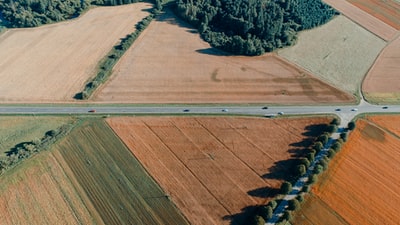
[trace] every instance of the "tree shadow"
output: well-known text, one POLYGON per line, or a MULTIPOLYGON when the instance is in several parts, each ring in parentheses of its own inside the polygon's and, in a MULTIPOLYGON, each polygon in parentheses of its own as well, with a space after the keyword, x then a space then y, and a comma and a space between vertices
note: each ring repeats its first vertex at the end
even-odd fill
POLYGON ((249 221, 251 221, 257 211, 259 207, 260 206, 248 206, 246 207, 241 209, 241 211, 242 212, 231 215, 227 215, 223 217, 223 220, 230 220, 230 225, 248 225, 249 223, 249 221))
POLYGON ((278 193, 279 195, 279 189, 271 187, 261 187, 247 192, 250 196, 264 198, 270 198, 276 196, 278 193))
POLYGON ((302 133, 303 136, 310 137, 315 137, 321 134, 326 131, 327 131, 328 125, 326 124, 313 124, 305 127, 305 132, 302 133))
POLYGON ((294 158, 290 158, 288 159, 282 160, 274 162, 274 165, 268 169, 269 173, 267 173, 261 176, 262 178, 267 179, 284 180, 288 180, 286 181, 292 180, 294 176, 293 167, 298 163, 298 159, 294 158))
POLYGON ((5 151, 6 156, 10 156, 14 154, 17 154, 19 150, 24 148, 24 145, 28 144, 32 144, 32 142, 22 142, 18 144, 17 144, 9 150, 7 151, 5 151))

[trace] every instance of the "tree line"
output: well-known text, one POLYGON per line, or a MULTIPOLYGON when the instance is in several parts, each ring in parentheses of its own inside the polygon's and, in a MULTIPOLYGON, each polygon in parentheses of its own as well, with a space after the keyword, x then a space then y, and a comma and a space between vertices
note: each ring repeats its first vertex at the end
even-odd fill
MULTIPOLYGON (((42 25, 66 20, 77 17, 91 5, 97 5, 110 6, 134 3, 140 0, 0 0, 0 26, 12 28, 31 27, 36 27, 42 25)), ((162 0, 152 0, 152 2, 156 4, 157 8, 161 8, 162 0)))
POLYGON ((297 33, 302 30, 309 29, 323 24, 330 20, 338 12, 320 0, 280 0, 276 1, 262 0, 204 0, 200 1, 186 0, 176 0, 176 5, 175 12, 179 16, 198 28, 202 38, 212 46, 235 54, 248 55, 259 55, 283 47, 293 45, 297 39, 297 33))

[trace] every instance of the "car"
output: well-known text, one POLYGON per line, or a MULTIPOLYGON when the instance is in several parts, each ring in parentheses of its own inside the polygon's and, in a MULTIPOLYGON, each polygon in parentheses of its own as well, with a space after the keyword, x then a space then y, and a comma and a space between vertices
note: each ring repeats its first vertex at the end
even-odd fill
POLYGON ((284 115, 284 112, 280 111, 282 112, 278 112, 278 115, 284 115))
POLYGON ((230 110, 226 109, 222 109, 222 112, 228 112, 230 110))
POLYGON ((95 113, 97 111, 94 109, 92 109, 87 112, 91 113, 95 113))
POLYGON ((354 112, 359 110, 356 108, 353 108, 350 110, 354 112))
POLYGON ((265 106, 261 108, 264 110, 269 109, 267 108, 269 107, 265 106))
POLYGON ((335 111, 342 111, 340 110, 342 109, 339 108, 335 109, 335 111))
POLYGON ((388 109, 388 106, 383 106, 382 109, 388 109))
POLYGON ((189 112, 191 110, 187 109, 184 109, 183 112, 189 112))
POLYGON ((275 114, 265 114, 264 117, 269 118, 274 118, 275 116, 275 114))

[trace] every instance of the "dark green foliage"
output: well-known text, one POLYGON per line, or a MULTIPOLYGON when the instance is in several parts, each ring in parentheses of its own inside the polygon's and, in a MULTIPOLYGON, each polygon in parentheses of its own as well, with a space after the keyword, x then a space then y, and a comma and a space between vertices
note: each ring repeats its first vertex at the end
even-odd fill
POLYGON ((308 186, 307 184, 303 186, 302 191, 303 192, 308 192, 306 193, 310 192, 311 188, 309 184, 308 186))
POLYGON ((300 203, 304 201, 304 197, 303 194, 300 194, 296 196, 296 198, 298 201, 300 203))
POLYGON ((299 160, 299 164, 303 164, 307 169, 310 165, 310 160, 306 158, 300 158, 299 160))
POLYGON ((316 152, 318 152, 322 150, 324 146, 322 142, 318 141, 314 143, 313 148, 316 152))
POLYGON ((307 170, 304 164, 299 164, 301 165, 297 165, 296 170, 297 175, 299 176, 303 176, 306 172, 307 170))
POLYGON ((332 149, 337 152, 341 149, 341 142, 340 141, 336 141, 336 142, 332 144, 332 149))
POLYGON ((322 165, 320 164, 316 164, 313 172, 315 173, 313 174, 318 174, 322 173, 322 172, 324 169, 322 165))
POLYGON ((272 200, 266 205, 269 206, 273 209, 275 209, 277 205, 277 202, 274 200, 272 200))
POLYGON ((329 149, 327 153, 327 156, 332 159, 334 157, 336 153, 336 151, 332 149, 329 149))
POLYGON ((295 198, 288 201, 288 209, 294 211, 292 210, 296 210, 300 208, 300 204, 298 200, 295 198))
POLYGON ((327 131, 327 132, 331 133, 335 133, 336 132, 338 128, 336 124, 330 124, 329 126, 328 124, 327 131))
POLYGON ((259 210, 259 215, 266 221, 272 218, 273 212, 273 210, 271 206, 261 206, 259 210))
POLYGON ((292 184, 289 182, 286 181, 282 183, 280 190, 281 190, 281 194, 287 194, 291 192, 292 190, 292 184))
POLYGON ((293 45, 297 39, 297 32, 305 29, 309 29, 325 23, 335 15, 336 11, 324 3, 320 0, 292 0, 280 1, 258 0, 205 0, 201 1, 185 0, 176 0, 177 5, 176 10, 177 14, 195 26, 198 27, 202 37, 213 46, 236 54, 249 55, 259 55, 273 50, 277 48, 293 45))
POLYGON ((340 133, 340 137, 343 142, 346 142, 348 137, 348 133, 346 132, 342 132, 344 133, 340 133))
POLYGON ((309 184, 313 184, 314 183, 318 180, 318 176, 315 174, 311 174, 309 177, 308 182, 309 184))
POLYGON ((329 157, 328 159, 325 155, 317 164, 322 166, 323 170, 326 170, 328 167, 329 161, 329 157))
POLYGON ((250 224, 259 225, 263 225, 265 224, 265 220, 261 217, 262 216, 256 215, 254 218, 252 223, 250 224))
POLYGON ((315 157, 315 153, 313 152, 309 152, 309 154, 308 152, 306 156, 307 158, 310 162, 314 161, 315 157))
POLYGON ((5 24, 10 27, 34 27, 49 23, 56 22, 72 18, 79 16, 81 12, 89 6, 89 2, 86 0, 20 0, 17 1, 13 0, 2 0, 0 3, 0 13, 6 22, 5 24))
POLYGON ((355 122, 352 121, 348 123, 348 130, 352 131, 353 130, 354 130, 356 126, 355 122))
POLYGON ((290 221, 292 218, 291 212, 287 210, 285 211, 284 212, 282 219, 283 217, 283 220, 290 221))
POLYGON ((324 145, 326 145, 329 139, 329 135, 324 133, 325 134, 320 135, 317 139, 317 142, 320 142, 324 145))
POLYGON ((339 126, 340 124, 340 123, 339 119, 335 118, 331 121, 331 123, 329 124, 339 126))

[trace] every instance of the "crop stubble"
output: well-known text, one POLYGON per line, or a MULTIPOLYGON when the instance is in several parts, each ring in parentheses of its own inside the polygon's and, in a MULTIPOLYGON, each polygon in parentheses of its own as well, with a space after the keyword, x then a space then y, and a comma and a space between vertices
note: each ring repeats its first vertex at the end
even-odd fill
POLYGON ((140 103, 209 103, 219 102, 232 103, 247 103, 268 102, 291 103, 329 102, 348 102, 353 100, 352 96, 342 92, 313 77, 310 73, 273 54, 268 54, 257 57, 229 56, 220 51, 214 49, 201 39, 195 30, 180 20, 175 18, 171 12, 167 11, 150 24, 148 28, 142 34, 116 65, 111 80, 96 92, 93 100, 101 102, 140 103))
POLYGON ((285 160, 291 157, 288 148, 293 150, 297 147, 289 147, 290 143, 299 143, 305 138, 302 134, 307 125, 315 123, 328 123, 328 118, 273 120, 246 118, 191 117, 186 118, 170 117, 157 118, 153 117, 122 117, 120 118, 108 118, 107 122, 149 172, 171 197, 178 207, 192 224, 230 224, 229 217, 240 213, 244 207, 265 203, 269 200, 268 196, 281 185, 282 180, 267 177, 276 163, 281 160, 285 160), (263 195, 250 194, 263 188, 263 195))
POLYGON ((398 136, 394 136, 372 123, 362 119, 357 121, 357 129, 351 133, 348 141, 339 154, 331 163, 328 172, 321 181, 313 189, 313 193, 324 201, 334 211, 347 222, 351 224, 396 224, 400 218, 397 209, 397 205, 400 200, 399 188, 400 158, 400 140, 398 136))
POLYGON ((119 40, 135 30, 135 24, 149 13, 144 10, 152 6, 147 3, 137 3, 128 5, 111 7, 100 7, 92 9, 77 19, 36 28, 18 29, 12 29, 0 35, 0 77, 2 81, 0 85, 0 100, 4 102, 40 102, 71 101, 76 93, 80 92, 88 78, 94 75, 96 65, 119 40))

